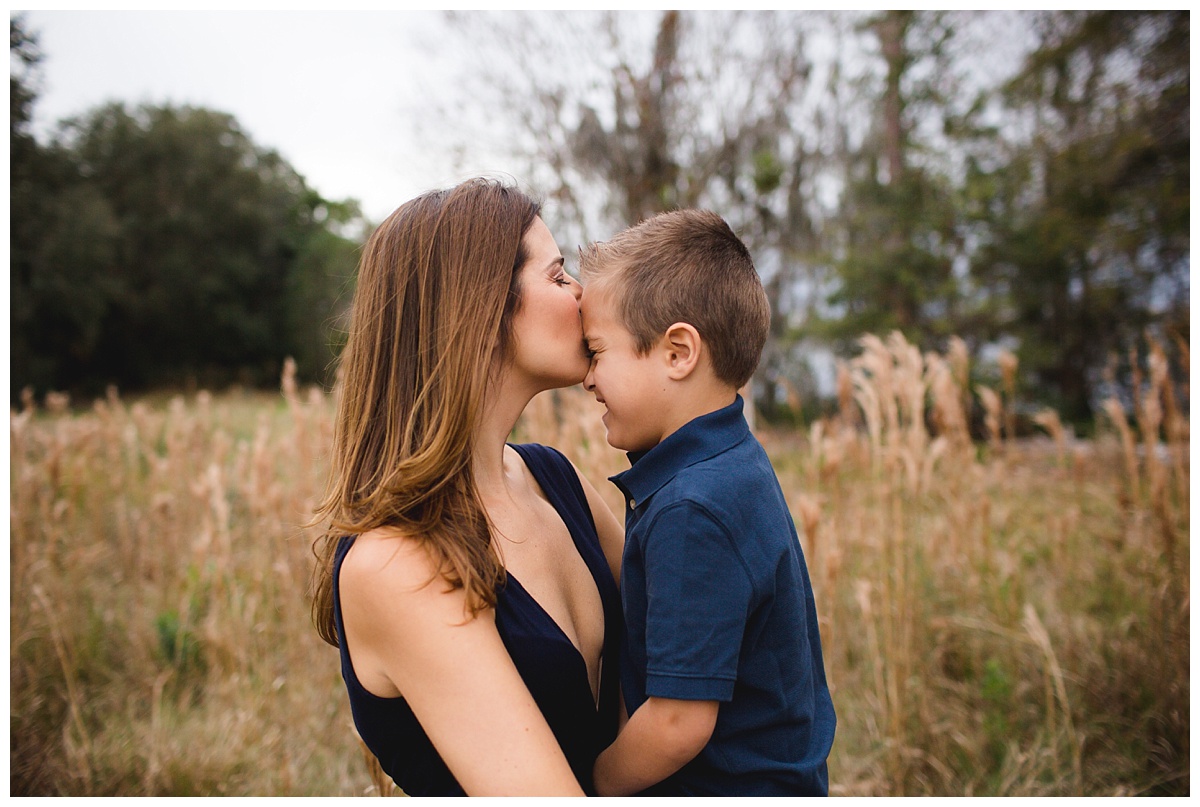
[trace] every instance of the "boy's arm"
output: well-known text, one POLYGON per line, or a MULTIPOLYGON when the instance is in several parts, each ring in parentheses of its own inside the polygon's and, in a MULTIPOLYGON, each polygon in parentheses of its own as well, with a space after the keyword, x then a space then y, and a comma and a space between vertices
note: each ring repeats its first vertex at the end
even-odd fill
POLYGON ((594 766, 594 783, 598 796, 622 796, 637 793, 673 774, 694 758, 705 747, 716 725, 719 705, 718 701, 698 701, 651 697, 635 711, 613 744, 600 754, 594 766))

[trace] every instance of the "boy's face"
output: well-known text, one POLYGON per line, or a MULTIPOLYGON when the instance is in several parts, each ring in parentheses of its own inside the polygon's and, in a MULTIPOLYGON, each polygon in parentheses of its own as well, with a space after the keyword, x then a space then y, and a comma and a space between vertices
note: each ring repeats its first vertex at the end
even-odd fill
POLYGON ((585 289, 581 303, 585 340, 592 359, 583 386, 607 407, 602 419, 606 427, 608 441, 613 447, 629 452, 648 450, 658 444, 664 436, 667 408, 664 404, 668 385, 663 365, 653 347, 647 355, 638 355, 634 338, 622 324, 615 310, 612 291, 601 288, 585 289))

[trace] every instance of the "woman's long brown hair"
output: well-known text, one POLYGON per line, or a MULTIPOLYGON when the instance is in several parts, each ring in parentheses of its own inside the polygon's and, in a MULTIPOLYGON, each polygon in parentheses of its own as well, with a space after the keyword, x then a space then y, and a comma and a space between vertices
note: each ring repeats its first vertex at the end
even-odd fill
POLYGON ((440 563, 443 576, 451 586, 465 588, 473 612, 492 606, 506 572, 491 543, 488 522, 474 484, 471 465, 476 430, 494 360, 508 357, 512 319, 520 303, 519 270, 526 257, 522 239, 539 212, 539 205, 517 189, 492 180, 474 179, 448 190, 427 193, 402 205, 370 236, 361 257, 347 343, 340 358, 341 375, 328 494, 316 509, 316 520, 327 527, 314 546, 317 562, 313 575, 313 618, 322 639, 337 646, 333 614, 333 560, 339 537, 391 525, 423 543, 440 563))

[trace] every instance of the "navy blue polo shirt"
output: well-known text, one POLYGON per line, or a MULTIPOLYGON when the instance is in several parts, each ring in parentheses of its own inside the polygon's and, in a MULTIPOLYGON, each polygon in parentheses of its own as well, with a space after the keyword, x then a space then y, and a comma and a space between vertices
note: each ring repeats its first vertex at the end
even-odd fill
POLYGON ((833 740, 836 720, 825 677, 814 597, 794 524, 767 455, 748 428, 740 396, 732 405, 695 419, 646 452, 629 454, 632 468, 611 478, 626 497, 626 539, 620 585, 626 624, 620 680, 630 715, 649 697, 720 701, 715 733, 700 754, 653 791, 693 795, 827 795, 827 759, 833 740))

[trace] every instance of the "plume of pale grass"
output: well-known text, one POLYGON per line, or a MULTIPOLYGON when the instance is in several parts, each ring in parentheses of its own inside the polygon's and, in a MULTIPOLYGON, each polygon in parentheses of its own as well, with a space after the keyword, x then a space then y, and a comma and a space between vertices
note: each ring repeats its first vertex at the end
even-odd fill
MULTIPOLYGON (((866 641, 871 662, 872 678, 875 691, 875 700, 881 712, 881 716, 885 725, 890 724, 889 713, 893 704, 885 678, 885 666, 884 657, 877 631, 872 602, 872 585, 868 580, 859 579, 854 582, 854 593, 861 612, 866 635, 866 641)), ((894 757, 897 750, 893 743, 887 746, 889 757, 894 757)))
POLYGON ((1144 450, 1149 502, 1158 525, 1168 572, 1168 580, 1173 596, 1181 587, 1176 569, 1176 558, 1178 538, 1173 510, 1170 500, 1168 481, 1169 469, 1160 456, 1161 443, 1158 436, 1163 423, 1163 408, 1160 402, 1165 392, 1166 362, 1158 365, 1151 361, 1151 384, 1138 410, 1138 424, 1144 450))
POLYGON ((935 353, 928 353, 925 358, 927 379, 931 400, 932 418, 939 434, 946 437, 948 442, 956 449, 969 449, 970 439, 966 413, 962 403, 963 389, 958 382, 958 374, 950 362, 935 353))
MULTIPOLYGON (((910 714, 914 708, 910 695, 916 608, 912 576, 912 551, 908 539, 910 500, 931 482, 934 464, 946 452, 947 440, 930 441, 925 422, 925 401, 937 367, 929 368, 916 347, 909 344, 900 333, 892 333, 886 343, 870 334, 859 340, 864 351, 850 363, 850 372, 857 399, 867 424, 874 472, 869 496, 879 515, 870 528, 879 530, 880 558, 885 571, 878 580, 880 606, 877 617, 882 649, 878 659, 879 693, 884 714, 885 742, 890 749, 887 765, 891 777, 901 777, 907 763, 901 751, 905 748, 910 714)), ((859 588, 858 596, 865 618, 871 618, 869 589, 859 588)))
POLYGON ((1015 421, 1015 409, 1017 378, 1018 360, 1015 354, 1003 349, 999 354, 997 360, 1001 371, 1002 387, 1004 392, 1003 409, 1005 436, 1010 441, 1016 438, 1015 421))
POLYGON ((800 513, 804 534, 807 540, 807 547, 806 556, 810 566, 817 566, 821 550, 818 538, 818 530, 820 522, 820 505, 817 499, 809 494, 801 494, 796 501, 796 506, 800 513))
POLYGON ((1126 474, 1131 494, 1131 501, 1135 503, 1140 500, 1140 491, 1141 487, 1138 468, 1135 438, 1127 420, 1124 408, 1116 398, 1111 397, 1104 400, 1102 408, 1117 429, 1121 442, 1126 474))
MULTIPOLYGON (((893 375, 896 385, 898 419, 897 426, 901 431, 898 449, 906 474, 906 482, 910 491, 916 491, 921 484, 923 466, 931 455, 925 452, 929 442, 929 435, 925 423, 925 404, 929 381, 921 354, 917 347, 909 344, 898 331, 889 335, 888 346, 894 361, 893 375)), ((933 455, 934 460, 940 455, 940 451, 933 455)))
POLYGON ((1047 432, 1055 443, 1059 466, 1065 469, 1067 461, 1067 443, 1065 429, 1057 412, 1047 407, 1034 415, 1033 421, 1047 432))
POLYGON ((836 363, 836 390, 840 425, 843 429, 853 430, 859 421, 855 405, 855 387, 851 372, 845 361, 839 359, 836 363))
POLYGON ((70 403, 70 397, 69 393, 54 391, 50 391, 46 393, 45 400, 46 410, 53 415, 63 415, 68 411, 70 403))
POLYGON ((1152 388, 1162 403, 1163 413, 1163 426, 1171 462, 1171 468, 1178 487, 1180 501, 1187 501, 1189 486, 1189 472, 1185 460, 1188 451, 1189 427, 1179 408, 1166 354, 1162 344, 1147 332, 1147 338, 1150 348, 1149 363, 1152 388))
POLYGON ((975 387, 985 411, 985 424, 988 434, 989 445, 997 452, 1001 450, 1003 446, 1001 433, 1003 418, 1003 407, 1000 396, 992 389, 985 385, 980 384, 975 387))
POLYGON ((952 336, 949 340, 946 359, 950 366, 956 383, 961 391, 965 394, 969 384, 969 352, 965 341, 957 336, 952 336))
POLYGON ((1150 500, 1155 502, 1165 489, 1165 469, 1160 456, 1160 428, 1162 424, 1162 407, 1160 401, 1159 390, 1152 385, 1149 391, 1141 397, 1141 404, 1137 409, 1137 421, 1142 443, 1150 500))
POLYGON ((1172 328, 1169 332, 1172 339, 1175 343, 1178 351, 1179 359, 1179 364, 1182 371, 1181 393, 1184 398, 1188 399, 1190 395, 1190 349, 1188 341, 1181 336, 1178 331, 1172 328))
POLYGON ((808 442, 810 457, 810 486, 815 488, 824 473, 825 464, 824 459, 824 446, 823 441, 825 429, 825 420, 817 420, 809 428, 808 442))
POLYGON ((281 378, 281 391, 285 399, 288 403, 290 407, 294 408, 298 406, 300 402, 296 378, 297 374, 297 365, 294 359, 289 356, 284 360, 281 378))
POLYGON ((883 423, 881 397, 876 387, 865 374, 855 373, 855 382, 854 397, 862 412, 866 423, 869 442, 871 449, 870 453, 874 467, 878 470, 883 456, 883 423))
POLYGON ((34 390, 32 386, 25 386, 20 393, 20 398, 22 405, 22 412, 32 412, 36 411, 36 400, 34 390))
MULTIPOLYGON (((1072 773, 1077 787, 1082 783, 1082 750, 1074 726, 1074 722, 1065 684, 1064 676, 1048 632, 1031 603, 1025 603, 1022 623, 1030 638, 1043 654, 1046 665, 1044 674, 1047 717, 1050 739, 1055 738, 1058 732, 1057 727, 1058 722, 1056 704, 1061 707, 1063 724, 1071 750, 1072 773)), ((1057 753, 1052 743, 1056 778, 1059 774, 1057 753)))
POLYGON ((802 529, 807 545, 805 550, 807 566, 821 578, 814 588, 819 602, 818 611, 820 617, 822 641, 827 653, 835 652, 833 648, 835 643, 833 613, 833 596, 840 559, 838 551, 832 540, 836 537, 831 535, 827 546, 820 536, 821 514, 821 502, 817 496, 802 492, 795 500, 795 509, 799 512, 802 529))
POLYGON ((884 435, 894 435, 897 418, 891 380, 891 360, 883 341, 873 335, 865 335, 860 341, 864 352, 852 361, 850 370, 855 398, 864 416, 872 449, 872 460, 876 470, 880 469, 884 456, 884 435))

